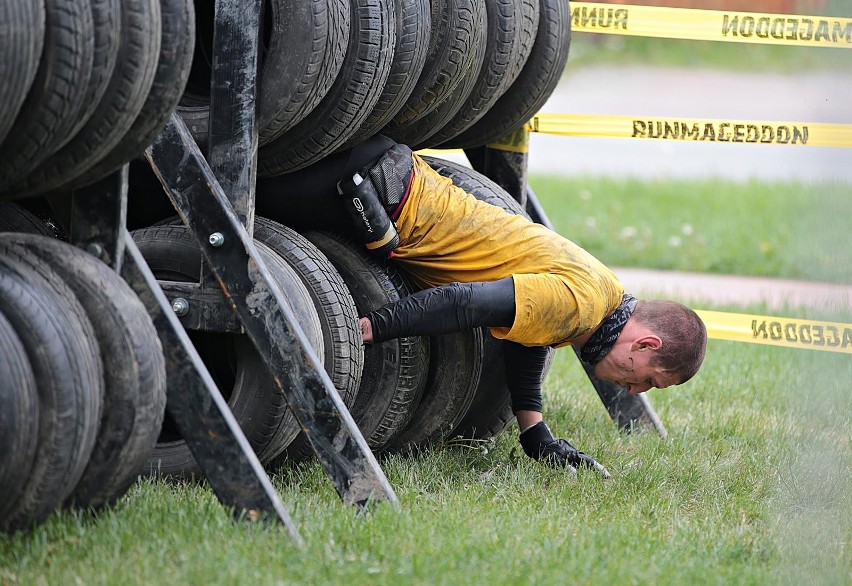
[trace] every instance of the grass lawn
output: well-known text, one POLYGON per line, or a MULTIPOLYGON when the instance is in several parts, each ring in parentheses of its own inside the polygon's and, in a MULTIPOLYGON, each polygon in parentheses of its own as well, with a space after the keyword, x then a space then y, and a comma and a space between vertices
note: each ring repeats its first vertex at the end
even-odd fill
MULTIPOLYGON (((705 367, 697 378, 680 387, 649 395, 670 434, 667 442, 650 433, 622 434, 613 425, 571 351, 560 351, 545 385, 547 418, 554 430, 607 465, 615 477, 608 482, 582 470, 576 479, 519 457, 515 428, 491 445, 451 445, 410 458, 393 457, 382 464, 402 503, 400 511, 381 505, 365 516, 342 504, 318 464, 276 471, 273 479, 305 542, 304 550, 293 546, 284 530, 233 522, 207 487, 144 479, 114 508, 99 515, 62 512, 28 535, 0 536, 0 584, 549 584, 849 584, 852 579, 852 405, 850 356, 711 340, 705 367)), ((849 187, 751 184, 618 182, 592 178, 567 181, 534 176, 531 183, 557 226, 611 264, 829 279, 849 282, 849 187)), ((766 307, 716 308, 766 314, 766 307)))
POLYGON ((611 179, 600 177, 572 178, 533 176, 528 180, 558 232, 570 237, 610 266, 641 267, 715 273, 791 278, 852 284, 852 234, 849 223, 852 218, 852 185, 841 183, 780 183, 666 180, 654 181, 611 179))
POLYGON ((456 446, 405 459, 393 458, 383 466, 402 502, 401 511, 382 505, 364 517, 340 503, 318 464, 278 473, 273 477, 307 545, 302 551, 291 544, 285 531, 234 523, 206 488, 144 480, 114 509, 95 518, 81 514, 58 514, 31 535, 0 538, 0 584, 609 584, 848 584, 852 563, 849 539, 852 529, 850 436, 852 401, 848 388, 852 367, 848 356, 713 341, 702 375, 677 390, 658 391, 651 397, 669 432, 668 442, 650 434, 625 435, 616 431, 570 352, 561 352, 545 385, 550 425, 607 464, 615 477, 609 482, 582 471, 576 480, 513 455, 515 430, 500 437, 493 447, 456 446))

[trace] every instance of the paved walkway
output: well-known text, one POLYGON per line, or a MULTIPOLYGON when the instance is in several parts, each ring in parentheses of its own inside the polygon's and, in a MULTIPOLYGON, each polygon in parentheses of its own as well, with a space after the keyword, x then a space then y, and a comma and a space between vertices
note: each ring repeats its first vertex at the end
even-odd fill
POLYGON ((744 305, 765 302, 770 310, 782 310, 788 307, 814 307, 837 310, 843 314, 848 314, 852 322, 852 285, 829 284, 783 279, 716 275, 701 273, 691 273, 628 268, 613 268, 628 291, 642 297, 676 298, 686 303, 703 303, 744 305))

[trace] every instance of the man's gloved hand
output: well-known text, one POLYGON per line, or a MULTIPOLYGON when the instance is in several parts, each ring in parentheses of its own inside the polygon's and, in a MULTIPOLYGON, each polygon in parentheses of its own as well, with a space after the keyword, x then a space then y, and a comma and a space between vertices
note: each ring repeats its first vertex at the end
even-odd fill
POLYGON ((601 473, 604 478, 611 478, 610 473, 599 463, 590 456, 577 450, 564 439, 555 439, 547 425, 542 421, 522 432, 519 437, 522 448, 527 455, 536 460, 543 461, 553 466, 570 468, 585 467, 594 469, 601 473))

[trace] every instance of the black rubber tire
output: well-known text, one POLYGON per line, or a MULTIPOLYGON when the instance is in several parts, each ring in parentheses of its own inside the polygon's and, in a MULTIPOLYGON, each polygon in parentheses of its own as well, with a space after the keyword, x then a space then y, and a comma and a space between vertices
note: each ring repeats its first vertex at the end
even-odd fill
POLYGON ((70 138, 69 132, 77 123, 91 75, 94 49, 92 14, 89 1, 69 2, 62 0, 45 0, 45 39, 38 71, 24 103, 0 148, 0 193, 8 193, 17 182, 27 177, 29 173, 56 151, 70 138))
POLYGON ((47 236, 53 236, 54 232, 38 217, 28 210, 12 202, 0 202, 0 232, 18 232, 40 234, 47 236))
POLYGON ((344 144, 343 149, 355 145, 377 133, 399 112, 410 96, 422 72, 426 59, 431 30, 430 3, 426 0, 394 0, 396 31, 396 45, 393 52, 393 58, 388 78, 383 90, 376 104, 357 132, 344 144))
POLYGON ((31 256, 26 262, 20 260, 30 255, 3 245, 0 237, 0 310, 12 325, 25 348, 35 376, 39 401, 38 445, 28 480, 18 496, 4 496, 0 518, 0 527, 12 531, 29 527, 42 521, 70 495, 84 471, 96 439, 103 401, 103 372, 92 326, 72 292, 48 266, 40 265, 37 273, 29 267, 37 264, 31 256))
MULTIPOLYGON (((254 238, 271 248, 291 266, 303 281, 310 294, 320 321, 324 343, 324 361, 325 369, 345 405, 350 408, 356 400, 363 370, 364 354, 355 303, 349 290, 341 276, 326 256, 308 240, 293 230, 269 219, 258 217, 255 221, 254 238)), ((290 460, 303 460, 315 454, 305 434, 301 432, 286 448, 284 453, 290 460)), ((288 413, 295 425, 295 417, 288 413)))
POLYGON ((104 94, 88 121, 62 148, 53 154, 11 189, 18 195, 40 193, 57 188, 85 172, 113 149, 122 139, 130 128, 140 111, 149 93, 157 67, 157 60, 160 50, 161 26, 160 0, 122 0, 120 29, 121 33, 116 64, 104 94))
MULTIPOLYGON (((350 23, 350 3, 333 0, 270 0, 265 3, 260 51, 262 60, 258 83, 258 106, 257 121, 259 142, 266 145, 305 117, 327 93, 342 65, 348 39, 350 23)), ((196 1, 197 31, 190 81, 180 101, 178 111, 198 144, 204 146, 208 143, 213 32, 214 28, 214 3, 196 1)))
POLYGON ((451 119, 428 139, 435 146, 453 138, 470 127, 486 113, 519 75, 531 52, 536 35, 539 18, 539 9, 538 0, 486 0, 486 8, 488 19, 488 40, 485 58, 473 88, 466 100, 451 119))
POLYGON ((460 135, 442 144, 440 148, 467 148, 485 145, 511 134, 522 127, 542 108, 553 92, 561 79, 569 54, 571 30, 571 16, 568 2, 564 0, 540 0, 540 15, 537 35, 532 51, 519 76, 482 118, 460 135))
POLYGON ((109 267, 91 255, 69 244, 37 235, 20 234, 6 236, 2 243, 31 253, 32 260, 48 265, 58 274, 74 293, 92 323, 103 366, 104 386, 104 401, 97 439, 84 472, 68 501, 74 505, 96 509, 115 502, 122 496, 143 470, 153 449, 164 417, 166 402, 165 362, 158 334, 145 307, 126 282, 109 267))
POLYGON ((430 15, 431 29, 424 66, 409 97, 401 109, 383 129, 381 133, 393 138, 396 131, 412 123, 431 111, 449 95, 463 78, 462 72, 470 61, 469 55, 481 38, 481 20, 482 4, 467 0, 432 0, 430 15))
MULTIPOLYGON (((429 361, 429 339, 425 337, 405 337, 378 344, 366 345, 364 349, 364 364, 360 387, 350 412, 372 450, 381 451, 394 435, 408 424, 425 388, 429 361)), ((383 305, 396 301, 412 292, 412 287, 402 275, 389 264, 369 255, 364 249, 340 234, 324 231, 308 231, 303 234, 326 255, 342 277, 353 297, 359 316, 383 305)))
MULTIPOLYGON (((465 416, 457 426, 452 430, 451 435, 483 439, 493 437, 505 429, 514 419, 503 363, 502 346, 503 342, 494 338, 487 330, 483 328, 483 373, 473 400, 465 416)), ((513 214, 529 217, 517 201, 498 185, 480 173, 456 163, 431 156, 427 156, 422 158, 439 174, 452 180, 454 184, 478 199, 499 207, 513 214)), ((546 376, 552 362, 555 351, 550 348, 547 366, 544 370, 542 377, 546 376)))
MULTIPOLYGON (((299 432, 298 427, 285 431, 282 426, 287 410, 286 402, 252 343, 245 334, 219 334, 190 332, 190 336, 246 436, 261 461, 265 462, 282 450, 285 444, 299 432)), ((161 279, 179 281, 198 281, 202 257, 199 245, 189 230, 183 225, 163 225, 134 231, 133 238, 156 277, 161 279)), ((257 247, 286 298, 302 329, 315 348, 323 347, 322 333, 310 295, 297 275, 277 254, 258 242, 257 247)), ((167 415, 149 466, 151 472, 167 476, 188 476, 199 473, 200 469, 172 419, 167 415)))
POLYGON ((472 2, 469 6, 470 10, 469 14, 473 21, 469 43, 461 66, 455 72, 457 79, 452 83, 453 89, 428 112, 405 124, 398 125, 384 130, 388 136, 400 143, 410 145, 415 150, 452 118, 463 104, 472 91, 485 57, 487 42, 487 18, 485 4, 472 2))
POLYGON ((464 418, 474 398, 482 373, 483 329, 479 328, 470 331, 430 337, 430 350, 429 371, 425 389, 408 425, 389 442, 387 450, 406 452, 425 447, 450 437, 450 433, 464 418))
POLYGON ((117 61, 120 38, 120 24, 121 0, 89 0, 92 14, 93 54, 91 72, 88 85, 84 94, 81 108, 75 124, 68 132, 69 138, 78 132, 89 119, 107 89, 109 81, 117 61))
POLYGON ((0 77, 4 82, 0 87, 0 103, 4 105, 0 110, 0 145, 2 143, 15 120, 38 70, 39 61, 44 43, 45 25, 45 9, 43 0, 5 0, 0 6, 0 20, 5 32, 0 38, 0 54, 4 55, 0 63, 0 77))
POLYGON ((75 188, 92 183, 106 176, 128 161, 140 155, 160 134, 174 111, 187 83, 195 34, 193 5, 191 0, 160 0, 161 12, 161 40, 157 65, 148 95, 133 123, 118 143, 92 166, 63 184, 60 189, 75 188))
POLYGON ((350 0, 352 12, 348 47, 340 72, 326 95, 308 115, 282 135, 259 149, 257 170, 259 176, 275 176, 300 169, 337 150, 358 130, 377 102, 390 72, 391 59, 385 58, 391 54, 396 41, 392 0, 350 0))
POLYGON ((0 312, 0 491, 4 502, 0 502, 0 519, 5 519, 5 509, 8 504, 17 500, 29 477, 38 444, 39 422, 39 405, 35 377, 24 346, 11 324, 4 315, 0 312))

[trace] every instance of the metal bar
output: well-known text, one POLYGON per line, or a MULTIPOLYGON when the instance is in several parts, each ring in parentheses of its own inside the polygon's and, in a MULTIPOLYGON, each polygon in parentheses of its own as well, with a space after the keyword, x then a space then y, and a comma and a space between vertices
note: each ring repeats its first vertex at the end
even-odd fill
POLYGON ((302 544, 302 540, 263 468, 197 352, 188 337, 131 237, 127 234, 122 276, 131 286, 145 305, 159 333, 167 365, 167 383, 169 391, 167 408, 221 503, 231 508, 236 517, 277 522, 282 523, 296 542, 302 544))
POLYGON ((473 168, 499 185, 523 206, 526 206, 527 160, 527 152, 512 152, 483 146, 474 148, 465 149, 465 153, 473 168))
POLYGON ((75 190, 72 195, 69 234, 69 239, 71 243, 87 251, 110 266, 116 271, 120 271, 124 253, 125 240, 123 230, 126 224, 129 165, 125 164, 117 171, 91 185, 75 190))
POLYGON ((284 524, 295 541, 302 541, 257 458, 214 383, 125 227, 126 219, 128 165, 93 185, 73 192, 70 212, 71 222, 70 232, 72 243, 93 253, 119 272, 146 306, 158 330, 167 364, 168 409, 221 502, 232 509, 235 515, 280 522, 284 524))
POLYGON ((241 222, 249 234, 253 234, 257 149, 256 101, 259 31, 262 2, 258 0, 216 0, 213 48, 209 134, 208 163, 241 222))
POLYGON ((326 472, 344 502, 365 505, 370 501, 386 500, 398 505, 396 496, 360 432, 306 339, 280 290, 276 287, 251 238, 238 218, 180 117, 174 114, 160 137, 146 150, 146 156, 183 221, 191 229, 202 246, 202 253, 240 318, 247 333, 265 362, 306 434, 326 472))

